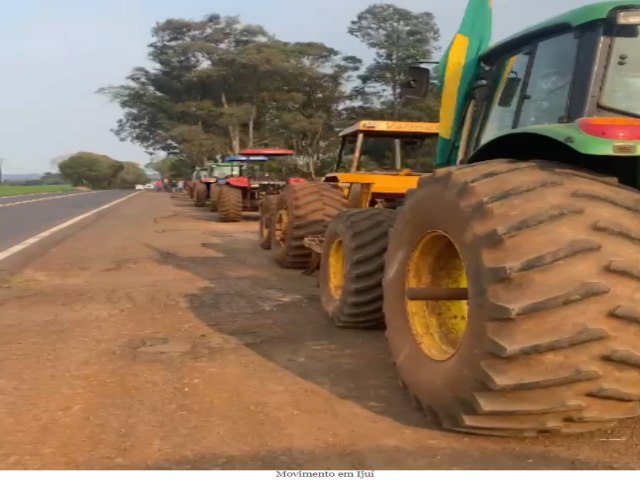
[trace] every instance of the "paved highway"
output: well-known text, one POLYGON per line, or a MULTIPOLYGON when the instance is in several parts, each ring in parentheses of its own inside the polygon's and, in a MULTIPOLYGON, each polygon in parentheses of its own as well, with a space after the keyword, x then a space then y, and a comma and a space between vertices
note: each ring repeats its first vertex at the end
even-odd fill
POLYGON ((56 193, 45 193, 31 194, 11 196, 4 197, 0 197, 0 206, 3 205, 17 203, 21 203, 41 201, 48 198, 56 197, 73 195, 77 195, 84 192, 60 192, 56 193))
POLYGON ((109 191, 61 193, 53 194, 42 194, 0 198, 0 261, 4 251, 70 220, 132 194, 132 190, 111 190, 109 191))

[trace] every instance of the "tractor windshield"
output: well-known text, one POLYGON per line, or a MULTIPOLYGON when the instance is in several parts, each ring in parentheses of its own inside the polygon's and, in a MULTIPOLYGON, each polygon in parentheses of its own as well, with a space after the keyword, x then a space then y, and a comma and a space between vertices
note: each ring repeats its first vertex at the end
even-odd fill
POLYGON ((240 175, 241 165, 214 165, 211 170, 211 176, 219 178, 224 178, 228 176, 235 176, 240 175))
MULTIPOLYGON (((397 145, 394 138, 383 136, 369 136, 365 135, 357 170, 366 171, 393 171, 406 168, 416 171, 429 171, 433 164, 435 155, 436 135, 426 139, 418 137, 397 138, 397 145), (396 155, 399 155, 400 165, 396 163, 396 155)), ((350 139, 346 143, 344 151, 340 162, 339 171, 348 171, 353 158, 355 147, 355 139, 350 139)))
POLYGON ((640 116, 640 27, 635 25, 618 26, 616 34, 602 91, 600 102, 603 107, 607 108, 634 116, 640 116))

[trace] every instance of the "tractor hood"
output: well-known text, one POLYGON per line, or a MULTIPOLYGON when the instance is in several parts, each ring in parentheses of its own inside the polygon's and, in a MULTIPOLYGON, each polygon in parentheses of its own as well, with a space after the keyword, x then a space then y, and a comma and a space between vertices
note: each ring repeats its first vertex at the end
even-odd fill
POLYGON ((346 185, 355 184, 372 184, 372 194, 404 194, 409 189, 416 188, 419 180, 423 174, 408 171, 406 172, 385 172, 341 173, 333 173, 324 177, 323 181, 346 185))

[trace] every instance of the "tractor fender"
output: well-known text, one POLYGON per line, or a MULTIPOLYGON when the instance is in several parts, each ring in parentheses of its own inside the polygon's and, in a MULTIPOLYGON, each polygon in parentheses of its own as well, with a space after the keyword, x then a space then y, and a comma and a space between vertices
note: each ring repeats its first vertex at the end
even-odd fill
POLYGON ((249 188, 250 186, 249 178, 247 177, 234 177, 226 179, 226 184, 236 187, 241 188, 249 188))
POLYGON ((486 143, 476 150, 465 163, 474 163, 502 158, 510 158, 520 160, 547 159, 550 160, 562 158, 564 162, 573 163, 569 159, 577 160, 582 155, 577 152, 569 145, 549 136, 527 132, 513 132, 501 136, 486 143))
POLYGON ((287 184, 296 184, 307 183, 307 180, 303 178, 297 177, 292 177, 287 179, 287 184))

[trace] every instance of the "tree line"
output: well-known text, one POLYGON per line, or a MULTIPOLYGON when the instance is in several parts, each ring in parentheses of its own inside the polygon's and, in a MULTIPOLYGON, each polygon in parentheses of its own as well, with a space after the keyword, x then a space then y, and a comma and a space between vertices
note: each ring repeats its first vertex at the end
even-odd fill
POLYGON ((276 147, 295 149, 300 168, 312 177, 327 169, 337 147, 337 131, 350 123, 363 119, 438 120, 438 99, 408 102, 400 97, 400 85, 407 65, 432 59, 437 50, 440 30, 430 12, 414 12, 389 4, 377 4, 364 9, 348 26, 348 32, 373 51, 373 60, 366 66, 361 59, 317 42, 288 42, 280 40, 262 26, 242 23, 240 18, 211 14, 200 20, 169 19, 159 23, 152 30, 152 42, 148 47, 152 68, 135 67, 123 84, 108 86, 98 91, 121 106, 124 114, 113 131, 120 140, 134 142, 155 157, 149 166, 164 176, 188 178, 195 167, 215 159, 219 155, 237 154, 242 148, 276 147))
POLYGON ((148 182, 147 176, 143 169, 136 162, 124 162, 113 159, 107 156, 89 152, 78 152, 58 164, 60 175, 74 186, 81 186, 93 189, 131 189, 137 184, 143 184, 148 182))

